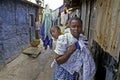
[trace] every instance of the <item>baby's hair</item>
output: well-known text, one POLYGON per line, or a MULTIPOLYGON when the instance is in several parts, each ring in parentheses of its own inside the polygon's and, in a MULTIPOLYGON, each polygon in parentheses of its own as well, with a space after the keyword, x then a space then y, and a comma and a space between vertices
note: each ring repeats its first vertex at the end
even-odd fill
POLYGON ((53 26, 50 28, 50 32, 51 34, 51 29, 57 29, 57 31, 61 31, 61 29, 57 26, 53 26))
POLYGON ((58 30, 59 30, 61 29, 57 26, 53 26, 50 28, 54 28, 58 30))

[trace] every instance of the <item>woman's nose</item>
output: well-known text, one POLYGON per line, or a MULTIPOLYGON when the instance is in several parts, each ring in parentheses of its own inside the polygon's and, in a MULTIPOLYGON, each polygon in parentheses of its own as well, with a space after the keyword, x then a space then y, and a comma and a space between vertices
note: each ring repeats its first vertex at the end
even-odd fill
POLYGON ((77 30, 78 28, 79 27, 75 26, 74 29, 77 30))

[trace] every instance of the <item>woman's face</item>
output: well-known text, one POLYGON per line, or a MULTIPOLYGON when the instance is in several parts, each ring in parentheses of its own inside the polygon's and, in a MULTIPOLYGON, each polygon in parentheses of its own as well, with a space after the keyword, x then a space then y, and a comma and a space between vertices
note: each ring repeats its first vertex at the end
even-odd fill
POLYGON ((51 28, 51 30, 50 31, 52 36, 55 40, 59 38, 58 37, 60 34, 60 30, 56 28, 51 28))
POLYGON ((82 31, 82 23, 81 25, 80 21, 76 20, 72 20, 70 24, 70 27, 71 33, 75 38, 79 38, 79 36, 82 31))

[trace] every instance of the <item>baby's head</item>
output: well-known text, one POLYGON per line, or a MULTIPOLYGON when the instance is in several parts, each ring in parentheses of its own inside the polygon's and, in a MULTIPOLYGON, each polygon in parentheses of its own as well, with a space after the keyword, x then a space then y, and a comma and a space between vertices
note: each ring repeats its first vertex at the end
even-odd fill
POLYGON ((55 40, 58 39, 58 36, 61 35, 61 29, 57 26, 53 26, 52 28, 51 26, 50 32, 52 36, 55 40))

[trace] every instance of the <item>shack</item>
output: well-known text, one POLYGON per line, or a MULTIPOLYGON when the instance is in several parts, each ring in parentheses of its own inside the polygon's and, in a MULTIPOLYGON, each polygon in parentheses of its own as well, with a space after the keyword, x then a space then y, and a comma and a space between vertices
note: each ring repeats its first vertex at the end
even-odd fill
POLYGON ((35 38, 35 18, 39 16, 39 12, 41 8, 41 6, 34 3, 30 2, 26 0, 0 0, 0 66, 9 62, 17 57, 23 49, 27 48, 30 44, 33 38, 35 38))

